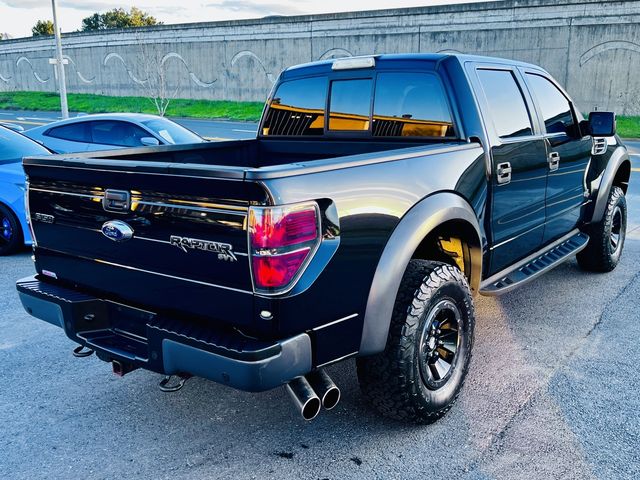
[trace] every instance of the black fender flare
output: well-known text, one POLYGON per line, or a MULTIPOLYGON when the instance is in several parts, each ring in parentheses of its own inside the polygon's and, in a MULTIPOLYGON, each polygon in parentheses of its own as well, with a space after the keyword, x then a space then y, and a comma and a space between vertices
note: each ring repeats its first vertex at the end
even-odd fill
POLYGON ((597 223, 603 218, 605 211, 610 191, 617 173, 622 165, 626 162, 630 162, 628 151, 625 146, 619 146, 614 151, 611 156, 603 173, 597 193, 595 201, 591 223, 597 223))
MULTIPOLYGON (((433 230, 446 222, 453 220, 465 221, 473 226, 478 236, 478 245, 482 245, 480 227, 476 214, 468 202, 460 196, 451 192, 442 192, 426 197, 411 208, 402 218, 392 233, 378 262, 369 293, 365 313, 359 355, 368 355, 383 351, 386 344, 393 308, 401 281, 411 258, 423 239, 433 230)), ((474 291, 478 290, 482 273, 482 247, 472 250, 471 286, 474 291)))

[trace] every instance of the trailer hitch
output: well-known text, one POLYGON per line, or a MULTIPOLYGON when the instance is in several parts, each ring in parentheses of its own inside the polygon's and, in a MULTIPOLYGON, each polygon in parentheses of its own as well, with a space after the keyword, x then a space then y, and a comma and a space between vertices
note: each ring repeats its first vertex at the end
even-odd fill
POLYGON ((191 378, 193 375, 180 373, 175 375, 168 375, 163 378, 159 383, 159 389, 164 392, 168 393, 171 392, 175 392, 179 391, 183 387, 187 380, 191 378), (175 378, 178 382, 173 383, 175 378))
POLYGON ((72 353, 74 357, 80 358, 87 357, 93 354, 94 350, 91 349, 82 345, 80 345, 74 349, 72 353))

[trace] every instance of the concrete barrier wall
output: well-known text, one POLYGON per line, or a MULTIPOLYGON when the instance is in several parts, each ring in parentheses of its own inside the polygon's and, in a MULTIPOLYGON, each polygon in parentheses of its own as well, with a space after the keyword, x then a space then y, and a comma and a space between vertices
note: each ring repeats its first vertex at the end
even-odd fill
MULTIPOLYGON (((88 34, 76 33, 63 35, 63 48, 68 59, 67 74, 69 91, 113 95, 144 95, 147 82, 157 81, 153 67, 161 63, 169 91, 182 98, 248 100, 263 100, 281 70, 291 65, 321 59, 377 53, 417 52, 462 52, 512 58, 538 64, 546 68, 567 88, 583 111, 612 109, 621 114, 640 114, 640 0, 618 1, 572 0, 510 0, 499 2, 291 17, 275 17, 253 20, 163 26, 88 34)), ((0 42, 0 90, 56 91, 54 68, 47 60, 53 57, 54 41, 49 39, 23 39, 0 42)))

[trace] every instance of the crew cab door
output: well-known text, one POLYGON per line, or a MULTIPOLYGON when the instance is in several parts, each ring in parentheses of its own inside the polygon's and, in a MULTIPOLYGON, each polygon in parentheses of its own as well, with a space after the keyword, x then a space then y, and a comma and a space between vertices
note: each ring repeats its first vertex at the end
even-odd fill
POLYGON ((544 134, 547 152, 548 170, 546 197, 546 222, 543 238, 543 243, 548 243, 566 234, 576 227, 580 221, 586 202, 585 193, 587 189, 585 182, 585 175, 591 159, 592 137, 580 134, 579 120, 570 100, 551 78, 541 72, 533 70, 523 70, 524 78, 532 95, 544 134))
POLYGON ((491 161, 490 169, 489 202, 491 248, 490 274, 496 273, 538 249, 542 245, 545 220, 545 197, 548 166, 545 139, 540 133, 531 98, 523 83, 520 72, 515 68, 502 65, 483 65, 475 67, 475 88, 490 141, 491 161))

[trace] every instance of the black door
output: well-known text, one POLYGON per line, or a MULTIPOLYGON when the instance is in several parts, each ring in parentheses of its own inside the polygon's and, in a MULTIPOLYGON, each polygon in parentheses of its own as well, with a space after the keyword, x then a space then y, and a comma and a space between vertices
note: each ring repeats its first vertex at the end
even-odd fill
POLYGON ((592 140, 590 136, 582 136, 578 124, 578 120, 570 101, 562 91, 548 78, 537 72, 527 71, 524 76, 534 98, 539 114, 544 120, 545 135, 549 170, 546 195, 546 221, 543 240, 546 244, 568 233, 578 225, 585 207, 585 194, 587 190, 585 174, 591 159, 592 140))
POLYGON ((491 154, 492 168, 490 196, 491 233, 492 231, 490 274, 498 272, 538 249, 542 245, 545 217, 545 197, 548 165, 545 142, 530 111, 531 99, 521 87, 521 77, 515 69, 487 67, 477 69, 477 74, 484 96, 482 109, 492 141, 491 154))

